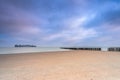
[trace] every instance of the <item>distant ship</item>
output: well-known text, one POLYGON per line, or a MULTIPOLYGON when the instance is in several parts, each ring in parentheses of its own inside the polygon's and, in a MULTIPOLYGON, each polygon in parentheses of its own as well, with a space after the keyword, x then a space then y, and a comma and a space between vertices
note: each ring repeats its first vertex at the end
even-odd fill
POLYGON ((24 45, 18 44, 20 45, 15 44, 17 45, 14 45, 14 47, 38 47, 35 45, 24 45))

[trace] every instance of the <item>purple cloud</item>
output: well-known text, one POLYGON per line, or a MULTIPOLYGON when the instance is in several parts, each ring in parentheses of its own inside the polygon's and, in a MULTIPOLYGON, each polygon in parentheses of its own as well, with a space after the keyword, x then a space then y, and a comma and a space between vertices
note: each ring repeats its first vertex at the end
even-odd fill
POLYGON ((1 25, 0 30, 1 35, 2 33, 5 34, 3 33, 10 35, 8 34, 14 35, 18 35, 31 34, 29 35, 34 34, 38 34, 36 33, 40 32, 40 27, 39 27, 41 23, 41 21, 38 17, 33 15, 30 13, 23 10, 12 5, 6 5, 8 6, 4 6, 3 10, 2 8, 2 13, 4 14, 0 15, 1 19, 0 17, 0 27, 1 25))

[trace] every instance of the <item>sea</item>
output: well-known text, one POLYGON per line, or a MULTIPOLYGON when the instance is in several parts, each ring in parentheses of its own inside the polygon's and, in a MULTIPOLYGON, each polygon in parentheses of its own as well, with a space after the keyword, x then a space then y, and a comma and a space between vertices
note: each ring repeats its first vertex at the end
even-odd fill
POLYGON ((38 52, 48 52, 61 51, 70 51, 67 49, 62 49, 58 47, 0 47, 0 54, 14 54, 25 53, 38 52))

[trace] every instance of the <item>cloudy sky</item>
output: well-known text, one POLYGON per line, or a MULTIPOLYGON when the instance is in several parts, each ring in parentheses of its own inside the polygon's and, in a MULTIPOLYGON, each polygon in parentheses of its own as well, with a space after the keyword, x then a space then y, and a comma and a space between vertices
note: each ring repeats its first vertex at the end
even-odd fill
POLYGON ((33 44, 41 46, 120 46, 120 0, 0 0, 0 46, 12 46, 15 44, 33 44))

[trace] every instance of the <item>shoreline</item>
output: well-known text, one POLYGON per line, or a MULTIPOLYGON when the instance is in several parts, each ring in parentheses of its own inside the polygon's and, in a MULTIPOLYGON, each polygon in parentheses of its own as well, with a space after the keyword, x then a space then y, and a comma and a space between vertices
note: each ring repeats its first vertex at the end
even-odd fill
POLYGON ((0 48, 0 54, 14 54, 25 53, 29 53, 42 52, 50 52, 63 51, 68 51, 70 50, 63 49, 57 48, 59 47, 53 48, 54 47, 49 48, 45 47, 39 47, 35 48, 0 48))
POLYGON ((6 54, 2 53, 4 54, 1 53, 0 55, 13 55, 17 54, 15 55, 26 54, 45 54, 49 53, 47 54, 52 53, 57 53, 61 52, 59 53, 66 52, 80 52, 78 51, 83 52, 105 52, 110 53, 108 52, 113 53, 111 52, 116 53, 120 53, 120 52, 108 51, 96 51, 84 50, 64 50, 62 51, 49 51, 37 52, 26 52, 14 53, 4 53, 6 54))
POLYGON ((72 50, 65 50, 61 51, 49 51, 37 52, 22 52, 18 53, 20 52, 16 53, 0 53, 0 55, 10 55, 19 54, 17 55, 22 54, 39 54, 43 53, 41 54, 48 53, 52 53, 61 52, 65 52, 74 51, 72 50))

